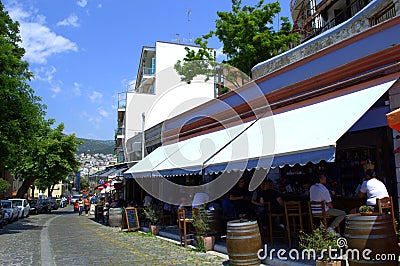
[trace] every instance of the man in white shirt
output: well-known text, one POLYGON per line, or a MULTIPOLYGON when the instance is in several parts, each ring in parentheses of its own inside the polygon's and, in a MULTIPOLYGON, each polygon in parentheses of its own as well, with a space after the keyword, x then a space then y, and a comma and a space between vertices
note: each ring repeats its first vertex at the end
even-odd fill
POLYGON ((366 172, 366 180, 362 183, 361 188, 359 193, 359 197, 366 197, 367 199, 366 204, 371 206, 375 206, 376 204, 376 199, 379 198, 389 197, 388 191, 387 190, 385 186, 381 181, 376 178, 376 175, 374 171, 370 169, 369 168, 366 172))
POLYGON ((338 227, 345 217, 346 213, 344 211, 337 209, 333 208, 332 200, 330 194, 328 190, 325 186, 326 182, 326 178, 325 174, 321 174, 319 178, 319 182, 316 183, 310 187, 310 201, 324 201, 326 205, 325 210, 327 215, 335 216, 335 218, 328 228, 328 231, 334 231, 334 229, 338 227))
POLYGON ((205 204, 209 202, 209 195, 207 193, 201 192, 197 192, 194 196, 192 203, 192 208, 196 208, 205 207, 205 204))

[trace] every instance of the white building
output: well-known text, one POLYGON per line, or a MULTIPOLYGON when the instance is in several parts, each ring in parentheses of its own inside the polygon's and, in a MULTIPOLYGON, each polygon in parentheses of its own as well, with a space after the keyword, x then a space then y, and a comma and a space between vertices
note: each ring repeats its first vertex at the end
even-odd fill
POLYGON ((215 88, 213 78, 205 82, 205 77, 200 76, 195 78, 190 84, 181 81, 180 77, 173 67, 178 60, 182 60, 187 55, 186 47, 196 51, 199 47, 182 44, 163 42, 157 41, 154 47, 143 46, 136 79, 136 83, 129 86, 126 92, 119 95, 118 118, 118 126, 116 146, 119 150, 118 162, 127 161, 136 161, 142 159, 142 132, 147 130, 157 125, 162 127, 161 123, 167 119, 208 101, 215 97, 215 88))

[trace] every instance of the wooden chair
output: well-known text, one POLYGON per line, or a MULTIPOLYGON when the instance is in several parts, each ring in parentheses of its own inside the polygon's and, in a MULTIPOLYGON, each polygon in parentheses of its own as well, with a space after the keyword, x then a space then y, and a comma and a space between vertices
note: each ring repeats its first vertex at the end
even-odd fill
POLYGON ((376 211, 380 214, 386 213, 390 215, 391 215, 393 224, 394 232, 396 232, 396 226, 394 212, 393 201, 392 197, 386 197, 379 199, 378 197, 376 200, 376 208, 378 208, 374 211, 376 211))
POLYGON ((303 230, 303 223, 302 216, 303 214, 301 208, 301 202, 299 201, 286 201, 288 202, 284 202, 285 215, 286 223, 286 227, 288 239, 289 247, 290 249, 292 246, 292 238, 296 240, 296 236, 298 236, 298 231, 303 230))
MULTIPOLYGON (((311 230, 312 232, 314 229, 314 219, 319 219, 320 221, 323 225, 326 231, 328 227, 328 220, 332 218, 334 218, 334 216, 330 215, 327 214, 325 208, 325 201, 309 201, 308 204, 309 211, 309 215, 311 230)), ((340 227, 338 227, 338 230, 340 234, 340 227)))
POLYGON ((186 247, 188 242, 192 242, 192 244, 195 240, 195 235, 192 226, 193 219, 190 219, 186 217, 186 210, 184 209, 178 209, 177 211, 178 215, 178 219, 177 220, 180 236, 180 244, 185 246, 186 247))
MULTIPOLYGON (((274 239, 273 232, 276 231, 274 232, 279 232, 278 230, 273 230, 274 228, 273 218, 275 218, 280 217, 284 219, 285 215, 285 213, 272 213, 271 210, 271 206, 270 202, 265 202, 264 205, 265 205, 265 209, 269 224, 269 236, 271 246, 273 243, 273 237, 274 239)), ((280 238, 286 239, 286 232, 284 229, 280 231, 282 231, 282 235, 280 238)), ((280 237, 278 236, 274 238, 276 238, 280 237)))

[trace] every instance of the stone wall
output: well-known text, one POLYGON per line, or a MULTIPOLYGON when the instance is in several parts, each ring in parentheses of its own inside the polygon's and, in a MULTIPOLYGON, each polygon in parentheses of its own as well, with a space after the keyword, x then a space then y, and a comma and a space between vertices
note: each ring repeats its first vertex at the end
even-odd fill
POLYGON ((294 63, 313 54, 341 41, 345 40, 370 28, 369 18, 371 17, 385 7, 391 2, 394 1, 396 9, 396 16, 400 16, 400 0, 377 0, 373 4, 346 22, 331 30, 321 34, 283 54, 270 59, 253 68, 252 73, 252 78, 255 80, 278 70, 286 66, 294 63))

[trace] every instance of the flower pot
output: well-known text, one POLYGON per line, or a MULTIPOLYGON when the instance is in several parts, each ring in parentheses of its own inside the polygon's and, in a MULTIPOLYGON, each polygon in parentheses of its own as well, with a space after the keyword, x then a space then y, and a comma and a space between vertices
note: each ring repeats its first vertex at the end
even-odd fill
POLYGON ((158 235, 161 227, 158 225, 150 225, 149 228, 150 232, 154 235, 158 235))
POLYGON ((373 215, 373 212, 360 212, 361 216, 368 216, 373 215))
POLYGON ((206 237, 202 237, 202 238, 204 242, 204 246, 206 251, 210 251, 214 249, 215 240, 215 236, 204 236, 206 237))
POLYGON ((342 261, 340 260, 329 261, 327 260, 317 260, 316 262, 316 266, 339 266, 344 265, 342 261))

